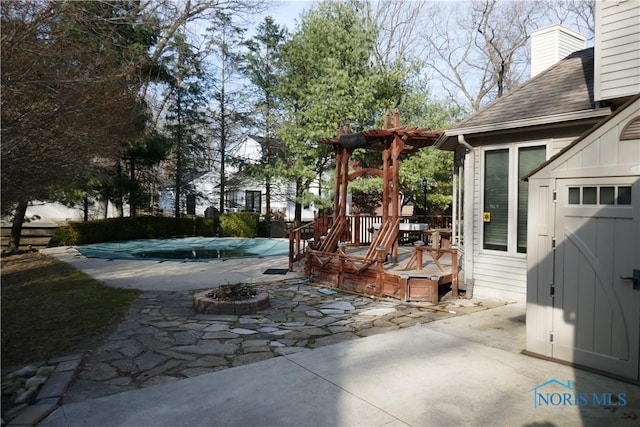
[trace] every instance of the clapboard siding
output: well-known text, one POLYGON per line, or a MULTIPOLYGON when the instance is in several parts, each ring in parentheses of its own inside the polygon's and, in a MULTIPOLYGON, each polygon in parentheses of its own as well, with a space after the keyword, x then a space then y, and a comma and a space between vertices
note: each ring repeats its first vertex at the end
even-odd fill
MULTIPOLYGON (((474 178, 473 193, 473 209, 475 213, 473 220, 473 231, 472 250, 466 257, 472 257, 473 275, 468 279, 473 279, 473 296, 500 299, 510 301, 525 302, 526 296, 527 262, 525 254, 503 253, 495 251, 487 251, 482 248, 482 230, 483 226, 482 217, 483 208, 481 195, 483 182, 482 171, 483 163, 482 158, 484 151, 479 147, 475 147, 473 151, 475 158, 473 174, 474 178)), ((576 131, 573 135, 554 138, 549 138, 545 135, 539 139, 529 139, 523 138, 513 141, 513 144, 498 144, 490 146, 497 149, 506 148, 512 145, 519 146, 544 145, 548 147, 548 157, 556 154, 580 135, 576 131)))
POLYGON ((633 0, 616 2, 596 2, 596 21, 600 24, 596 27, 594 92, 596 100, 608 100, 631 95, 638 93, 640 85, 640 2, 633 0))

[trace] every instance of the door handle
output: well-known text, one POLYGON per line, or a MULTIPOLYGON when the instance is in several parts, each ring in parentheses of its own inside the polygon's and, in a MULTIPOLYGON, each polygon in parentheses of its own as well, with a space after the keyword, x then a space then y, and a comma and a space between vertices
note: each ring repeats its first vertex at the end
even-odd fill
POLYGON ((633 272, 633 276, 629 277, 626 277, 620 276, 621 279, 627 280, 631 280, 633 285, 633 289, 636 290, 640 290, 640 269, 634 269, 633 272))

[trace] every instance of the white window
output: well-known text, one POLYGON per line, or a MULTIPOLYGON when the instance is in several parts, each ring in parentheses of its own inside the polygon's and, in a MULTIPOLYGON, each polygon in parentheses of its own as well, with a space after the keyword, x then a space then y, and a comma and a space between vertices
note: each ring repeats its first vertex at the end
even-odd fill
POLYGON ((481 192, 482 202, 482 249, 512 253, 526 253, 527 241, 527 215, 528 183, 520 179, 547 159, 547 150, 545 145, 533 145, 521 146, 511 145, 494 149, 485 149, 482 153, 482 188, 481 192))

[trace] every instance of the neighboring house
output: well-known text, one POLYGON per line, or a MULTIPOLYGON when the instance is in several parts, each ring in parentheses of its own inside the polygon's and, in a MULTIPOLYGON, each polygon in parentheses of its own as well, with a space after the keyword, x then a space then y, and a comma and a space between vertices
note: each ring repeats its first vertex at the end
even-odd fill
MULTIPOLYGON (((243 175, 240 167, 229 164, 227 168, 227 182, 225 188, 225 213, 246 211, 266 213, 265 189, 264 184, 243 175)), ((192 195, 186 195, 182 204, 182 214, 204 216, 209 208, 214 209, 219 209, 220 186, 220 175, 218 171, 201 172, 188 183, 193 189, 192 195)), ((271 210, 273 214, 283 216, 285 220, 292 220, 295 216, 295 186, 291 183, 273 183, 271 193, 271 210)), ((249 136, 237 148, 234 152, 234 157, 244 163, 258 162, 261 158, 262 137, 256 136, 249 136)), ((175 208, 174 184, 165 185, 160 191, 159 206, 165 215, 173 215, 175 208)), ((309 221, 313 219, 316 211, 314 205, 303 207, 302 217, 303 221, 309 221)))
MULTIPOLYGON (((85 207, 81 201, 73 206, 69 206, 58 202, 40 201, 31 201, 27 209, 25 217, 30 220, 36 222, 40 221, 49 222, 56 222, 58 223, 72 221, 83 221, 85 214, 85 207)), ((90 220, 102 219, 120 216, 120 210, 112 202, 106 201, 98 201, 94 199, 89 199, 87 209, 87 215, 90 220)), ((129 211, 128 206, 125 206, 125 215, 128 215, 129 211)), ((11 220, 3 218, 4 223, 11 220)))
MULTIPOLYGON (((640 271, 640 2, 622 0, 615 2, 596 2, 596 30, 594 47, 574 52, 534 77, 527 83, 478 112, 445 133, 435 146, 456 152, 455 235, 460 247, 465 286, 472 295, 527 303, 527 352, 599 370, 635 381, 640 381, 640 289, 636 290, 631 280, 621 279, 640 271)), ((556 47, 575 43, 575 33, 555 27, 556 47)), ((539 48, 531 60, 535 63, 541 55, 539 48)), ((538 42, 533 34, 532 46, 538 42)))

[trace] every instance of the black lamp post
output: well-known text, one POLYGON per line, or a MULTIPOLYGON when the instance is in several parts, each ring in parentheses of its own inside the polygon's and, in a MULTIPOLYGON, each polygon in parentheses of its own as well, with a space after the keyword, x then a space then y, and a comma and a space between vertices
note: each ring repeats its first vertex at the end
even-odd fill
POLYGON ((435 186, 437 182, 431 178, 427 178, 425 177, 418 181, 418 186, 422 188, 423 194, 423 213, 424 211, 423 218, 424 216, 423 222, 427 224, 427 197, 428 189, 435 186))

